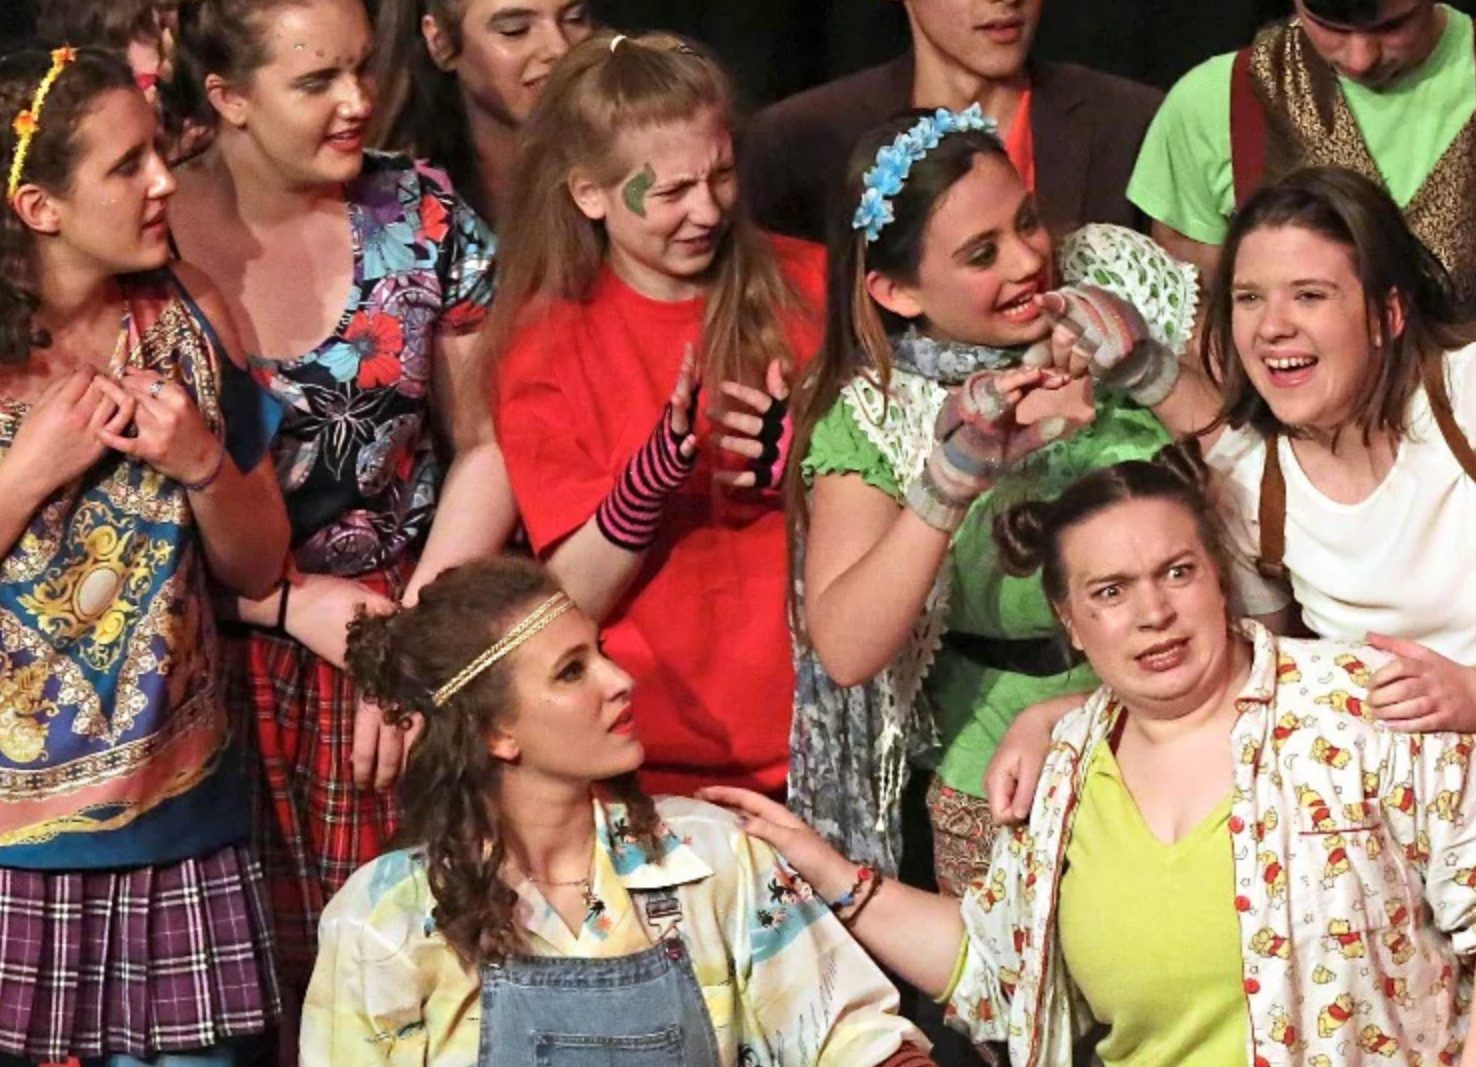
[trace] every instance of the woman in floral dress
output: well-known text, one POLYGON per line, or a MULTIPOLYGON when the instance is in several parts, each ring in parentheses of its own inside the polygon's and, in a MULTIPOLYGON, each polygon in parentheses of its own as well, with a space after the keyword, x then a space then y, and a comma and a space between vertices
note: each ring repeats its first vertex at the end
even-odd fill
POLYGON ((399 772, 407 737, 361 698, 341 670, 346 626, 357 610, 384 611, 452 563, 496 551, 512 526, 514 513, 475 362, 473 332, 491 295, 491 237, 438 171, 395 157, 364 153, 362 144, 373 101, 365 76, 372 39, 359 0, 203 0, 182 10, 174 106, 184 117, 216 126, 214 146, 182 173, 175 233, 181 255, 205 269, 234 303, 257 379, 270 394, 277 420, 274 451, 292 524, 294 575, 267 599, 240 604, 241 619, 254 627, 240 647, 245 688, 240 700, 253 714, 271 809, 263 813, 264 846, 288 996, 301 996, 313 957, 318 913, 352 871, 379 853, 396 826, 397 808, 388 788, 399 772))

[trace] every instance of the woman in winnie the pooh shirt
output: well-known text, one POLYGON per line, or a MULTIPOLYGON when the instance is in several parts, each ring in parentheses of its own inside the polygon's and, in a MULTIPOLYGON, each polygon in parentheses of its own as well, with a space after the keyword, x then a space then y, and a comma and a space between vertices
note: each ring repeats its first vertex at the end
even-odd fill
POLYGON ((745 811, 745 830, 777 847, 827 900, 863 884, 850 916, 853 934, 885 965, 947 1003, 949 1019, 979 1043, 1008 1042, 1011 1063, 1068 1067, 1076 1041, 1091 1036, 1099 1062, 1126 1067, 1329 1066, 1365 1063, 1476 1064, 1476 1050, 1465 1046, 1476 891, 1476 799, 1466 785, 1473 739, 1465 735, 1396 733, 1374 720, 1364 707, 1371 675, 1389 656, 1366 646, 1281 638, 1255 623, 1228 622, 1226 557, 1199 483, 1201 469, 1175 451, 1155 463, 1129 462, 1089 474, 1054 502, 1018 504, 995 525, 1002 560, 1019 573, 1036 568, 1070 640, 1085 653, 1104 685, 1058 725, 1028 824, 997 839, 989 873, 959 902, 867 877, 778 805, 739 790, 713 789, 705 795, 745 811))

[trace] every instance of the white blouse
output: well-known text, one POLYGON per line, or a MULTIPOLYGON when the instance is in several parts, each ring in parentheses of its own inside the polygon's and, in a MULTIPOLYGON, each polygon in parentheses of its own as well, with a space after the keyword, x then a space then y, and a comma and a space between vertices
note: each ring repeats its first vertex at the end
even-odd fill
MULTIPOLYGON (((1466 475, 1436 426, 1423 386, 1412 398, 1408 433, 1386 478, 1363 500, 1352 505, 1333 501, 1316 488, 1304 473, 1287 438, 1279 438, 1279 454, 1286 481, 1286 528, 1284 562, 1290 576, 1290 590, 1260 577, 1246 562, 1259 556, 1259 502, 1266 443, 1249 427, 1224 432, 1205 458, 1216 474, 1216 491, 1232 549, 1240 558, 1233 579, 1244 612, 1260 615, 1286 606, 1293 594, 1309 627, 1320 636, 1361 642, 1370 630, 1417 641, 1461 664, 1476 665, 1476 482, 1466 475)), ((1447 354, 1447 381, 1457 422, 1468 438, 1476 442, 1476 344, 1447 354)))

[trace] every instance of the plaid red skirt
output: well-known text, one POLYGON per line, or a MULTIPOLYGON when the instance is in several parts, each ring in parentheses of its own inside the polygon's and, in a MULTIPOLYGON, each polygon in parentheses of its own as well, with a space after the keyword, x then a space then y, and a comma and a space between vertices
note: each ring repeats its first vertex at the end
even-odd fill
POLYGON ((255 801, 258 849, 264 864, 278 951, 279 973, 287 995, 301 1002, 316 956, 318 922, 325 904, 353 872, 385 850, 399 822, 399 806, 394 794, 360 790, 352 783, 351 755, 357 692, 345 674, 291 639, 253 630, 234 649, 236 684, 245 686, 238 703, 254 718, 254 729, 247 723, 248 744, 256 748, 262 770, 255 801))
POLYGON ((173 864, 123 870, 42 871, 0 868, 0 1052, 46 1062, 119 1053, 146 1059, 162 1052, 188 1051, 265 1031, 279 1014, 280 1000, 274 975, 271 937, 263 901, 261 869, 243 846, 229 846, 211 854, 173 864))

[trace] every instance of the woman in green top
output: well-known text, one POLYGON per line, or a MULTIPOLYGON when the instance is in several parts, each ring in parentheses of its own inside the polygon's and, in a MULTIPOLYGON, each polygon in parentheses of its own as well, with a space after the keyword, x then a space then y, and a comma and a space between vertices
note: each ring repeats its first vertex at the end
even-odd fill
POLYGON ((1054 244, 988 121, 972 109, 892 122, 863 139, 852 158, 853 227, 832 245, 826 345, 800 390, 793 451, 803 478, 793 478, 797 589, 797 687, 790 806, 850 854, 894 870, 899 836, 898 804, 908 759, 929 748, 935 727, 941 750, 929 798, 939 882, 957 894, 985 861, 991 822, 983 793, 983 775, 1008 726, 1025 707, 1052 699, 1076 702, 1097 683, 1090 669, 1053 637, 1052 616, 1037 579, 1006 577, 997 566, 988 531, 992 513, 1024 493, 1051 496, 1087 470, 1153 454, 1170 437, 1149 409, 1170 393, 1196 317, 1196 275, 1139 234, 1114 226, 1091 225, 1054 244), (978 433, 977 393, 991 419, 1019 400, 1018 421, 1035 427, 1007 456, 978 433), (1032 345, 1073 348, 1093 372, 1074 381, 1025 367, 1032 345))

